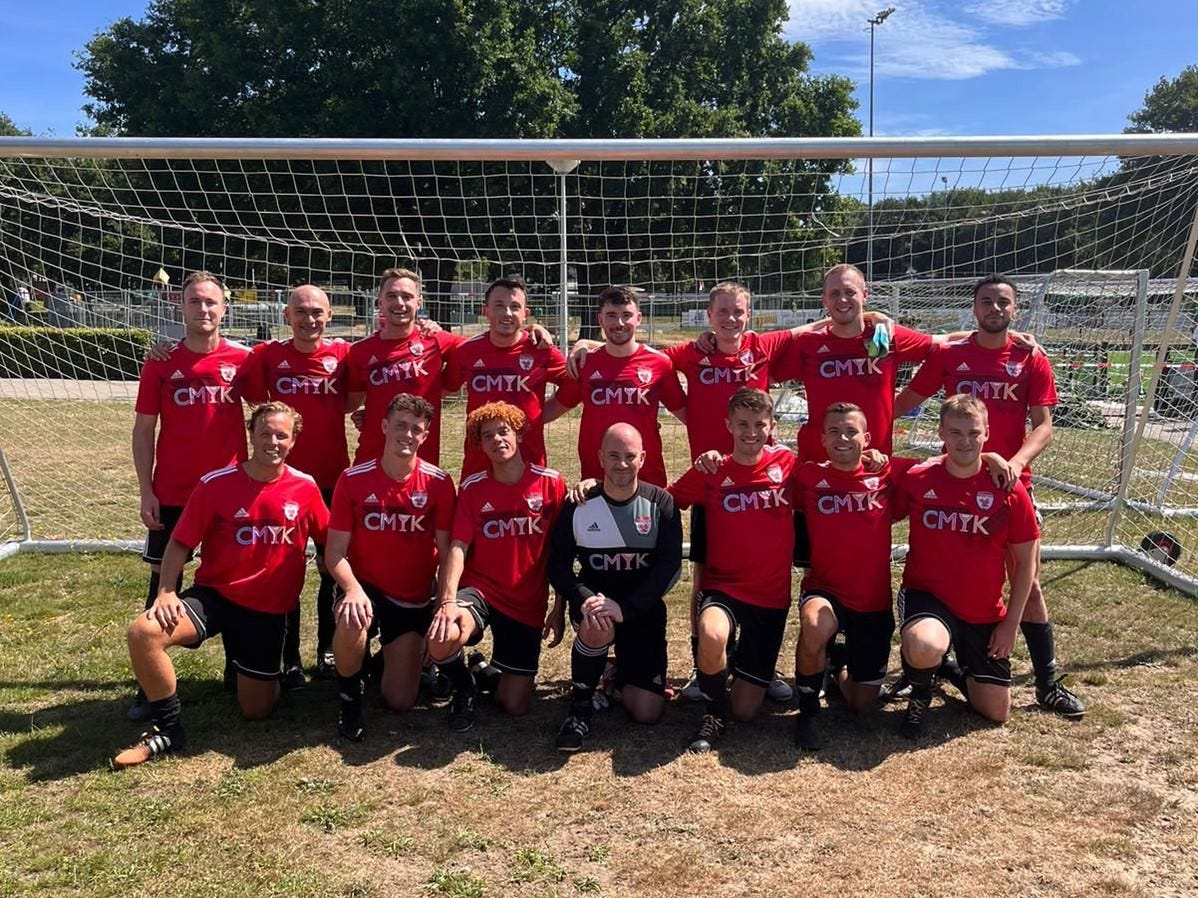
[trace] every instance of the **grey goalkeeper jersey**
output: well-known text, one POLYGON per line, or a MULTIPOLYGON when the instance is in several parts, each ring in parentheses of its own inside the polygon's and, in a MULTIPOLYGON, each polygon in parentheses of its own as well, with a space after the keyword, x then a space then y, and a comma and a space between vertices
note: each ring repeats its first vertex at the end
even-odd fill
POLYGON ((567 501, 553 528, 550 543, 549 578, 553 587, 575 607, 590 596, 601 593, 619 603, 626 622, 659 601, 677 580, 681 564, 682 533, 680 520, 672 497, 662 488, 641 482, 632 498, 618 503, 603 494, 601 486, 596 486, 580 506, 567 501))

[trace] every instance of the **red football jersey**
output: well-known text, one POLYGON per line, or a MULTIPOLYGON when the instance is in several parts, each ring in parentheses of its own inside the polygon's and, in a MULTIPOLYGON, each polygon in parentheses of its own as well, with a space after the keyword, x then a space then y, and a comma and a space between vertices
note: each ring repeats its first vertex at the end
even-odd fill
POLYGON ((778 609, 789 607, 794 544, 794 476, 797 460, 795 454, 783 446, 766 446, 758 463, 752 467, 735 462, 731 455, 725 457, 714 474, 704 474, 693 466, 669 488, 680 508, 702 503, 706 510, 707 559, 700 585, 704 589, 715 589, 741 601, 761 607, 778 609))
MULTIPOLYGON (((520 408, 528 418, 528 427, 521 444, 521 456, 527 462, 540 465, 546 464, 543 411, 547 383, 562 384, 566 378, 564 357, 556 347, 534 347, 525 333, 510 347, 498 347, 491 341, 489 333, 485 332, 464 342, 453 354, 445 370, 445 388, 453 392, 465 385, 467 392, 467 414, 487 402, 502 401, 520 408)), ((463 479, 470 474, 489 469, 490 463, 482 449, 464 450, 463 479)))
POLYGON ((542 627, 548 607, 547 568, 550 532, 563 503, 566 489, 562 476, 553 470, 529 463, 523 478, 517 484, 501 484, 493 478, 490 471, 480 472, 462 480, 451 536, 453 540, 469 544, 464 571, 458 586, 477 588, 487 601, 506 615, 529 626, 542 627))
POLYGON ((309 538, 323 543, 330 516, 313 478, 288 466, 277 480, 263 483, 248 476, 239 464, 207 473, 198 483, 171 536, 190 549, 202 544, 201 562, 195 574, 194 583, 215 589, 232 602, 257 611, 279 614, 286 614, 297 606, 306 571, 306 549, 309 538))
POLYGON ((903 586, 933 593, 961 620, 971 623, 992 623, 1002 620, 1006 613, 1003 594, 1007 545, 1029 542, 1040 538, 1034 508, 1021 482, 1008 492, 997 489, 985 469, 965 480, 950 475, 941 456, 911 468, 895 493, 899 512, 910 516, 910 547, 903 573, 903 586))
POLYGON ((311 353, 299 352, 293 340, 265 342, 254 347, 245 370, 244 396, 249 402, 282 401, 294 408, 302 416, 302 429, 287 459, 289 465, 311 475, 322 489, 332 489, 341 473, 349 465, 345 425, 346 407, 346 360, 351 344, 339 339, 325 340, 311 353))
POLYGON ((588 353, 576 380, 566 380, 556 394, 559 402, 568 409, 583 403, 578 446, 582 478, 602 479, 603 474, 598 455, 603 434, 614 423, 628 423, 641 433, 646 459, 639 478, 645 482, 664 487, 667 481, 658 416, 659 403, 674 411, 684 406, 686 398, 671 362, 663 353, 642 344, 627 358, 613 356, 604 349, 588 353))
POLYGON ((829 593, 850 609, 863 612, 886 611, 892 603, 891 572, 892 475, 889 463, 878 472, 866 472, 860 465, 855 472, 840 471, 828 462, 806 462, 799 467, 796 478, 796 504, 805 514, 811 545, 811 566, 802 580, 802 589, 829 593))
MULTIPOLYGON (((1051 365, 1043 354, 1019 347, 1009 339, 1004 348, 988 349, 980 345, 971 337, 936 347, 914 377, 910 385, 913 390, 922 396, 932 396, 943 387, 947 395, 962 393, 973 395, 985 404, 988 414, 990 436, 984 448, 1009 459, 1018 452, 1026 439, 1029 410, 1032 406, 1055 406, 1058 401, 1051 365)), ((1031 480, 1031 466, 1022 471, 1021 479, 1026 486, 1031 480)))
POLYGON ((872 359, 867 354, 864 337, 843 338, 835 336, 829 327, 797 335, 780 354, 770 373, 776 381, 799 380, 805 387, 808 409, 808 421, 797 433, 798 454, 804 461, 822 461, 828 459, 820 439, 826 407, 837 402, 851 402, 861 407, 866 417, 872 446, 889 456, 892 452, 893 402, 900 362, 922 362, 933 344, 931 337, 902 326, 896 326, 891 350, 883 359, 872 359))
POLYGON ((403 481, 394 480, 382 468, 378 459, 350 468, 341 474, 334 491, 330 529, 351 533, 348 558, 356 577, 380 589, 390 598, 407 605, 422 605, 431 600, 439 558, 435 531, 450 531, 453 521, 455 493, 451 478, 442 470, 421 460, 414 471, 403 481))
POLYGON ((247 348, 221 338, 216 349, 202 354, 194 353, 181 342, 174 347, 167 361, 147 360, 143 365, 135 407, 137 414, 155 415, 159 417, 152 488, 160 503, 169 506, 184 506, 199 478, 210 471, 247 458, 247 434, 242 409, 240 376, 250 353, 247 348))
POLYGON ((414 330, 407 338, 386 341, 378 332, 352 345, 347 360, 349 392, 365 392, 365 418, 354 459, 355 464, 379 457, 385 443, 381 425, 387 408, 394 395, 405 392, 420 396, 433 405, 434 413, 428 435, 419 452, 420 457, 435 465, 439 462, 442 368, 463 338, 444 331, 426 337, 414 330))
POLYGON ((663 351, 686 381, 687 432, 692 459, 711 449, 727 455, 733 448, 732 437, 726 426, 729 399, 739 388, 748 387, 769 391, 769 364, 793 338, 788 330, 760 334, 750 331, 743 335, 740 349, 735 353, 701 353, 693 342, 669 347, 663 351))

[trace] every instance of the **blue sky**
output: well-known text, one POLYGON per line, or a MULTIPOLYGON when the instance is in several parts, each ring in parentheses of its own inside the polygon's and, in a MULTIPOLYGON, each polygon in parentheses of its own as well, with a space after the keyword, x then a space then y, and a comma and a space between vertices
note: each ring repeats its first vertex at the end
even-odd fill
MULTIPOLYGON (((1192 0, 956 0, 792 0, 788 36, 806 41, 815 51, 814 72, 844 74, 857 81, 861 121, 866 122, 869 37, 866 20, 890 4, 898 9, 876 32, 875 133, 881 135, 945 135, 1119 132, 1160 76, 1175 77, 1185 65, 1198 62, 1198 21, 1192 0)), ((71 67, 72 55, 96 32, 122 16, 140 17, 147 5, 143 0, 0 0, 0 108, 20 126, 61 137, 71 137, 83 119, 83 78, 71 67)))

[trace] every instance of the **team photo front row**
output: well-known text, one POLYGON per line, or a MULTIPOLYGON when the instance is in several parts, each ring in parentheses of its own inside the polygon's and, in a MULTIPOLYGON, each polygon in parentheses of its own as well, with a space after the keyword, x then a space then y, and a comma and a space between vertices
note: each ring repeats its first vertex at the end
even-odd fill
MULTIPOLYGON (((146 609, 130 624, 127 637, 139 697, 132 716, 150 729, 112 762, 129 768, 186 746, 171 649, 197 647, 220 635, 239 709, 248 720, 268 716, 298 656, 298 611, 311 541, 318 547, 318 656, 327 678, 337 680, 339 733, 344 740, 362 740, 369 728, 364 696, 369 678, 394 712, 413 709, 423 682, 448 698, 447 727, 467 732, 476 724, 480 693, 492 693, 497 713, 524 715, 531 709, 541 652, 569 638, 571 668, 567 709, 553 741, 562 753, 583 749, 595 725, 596 690, 618 698, 630 717, 639 723, 657 723, 672 692, 668 680, 666 595, 678 580, 683 558, 681 511, 691 507, 693 684, 705 707, 697 729, 685 740, 690 752, 711 751, 734 722, 755 718, 774 685, 792 594, 792 568, 803 567, 794 688, 793 744, 815 752, 824 744, 818 720, 825 697, 840 696, 854 712, 877 706, 897 625, 891 585, 892 522, 908 520, 910 542, 897 603, 902 683, 889 688, 908 700, 900 732, 912 740, 922 735, 936 681, 952 685, 982 717, 1002 724, 1011 712, 1011 655, 1029 601, 1038 595, 1039 519, 1017 453, 986 452, 994 422, 985 402, 968 392, 950 392, 939 411, 941 455, 925 460, 893 457, 885 420, 886 439, 874 439, 864 402, 827 401, 800 432, 800 445, 815 436, 820 454, 795 452, 777 443, 773 399, 758 385, 725 385, 720 436, 699 449, 694 465, 668 487, 651 470, 659 446, 655 396, 651 424, 618 410, 604 423, 583 474, 594 474, 571 491, 560 474, 544 465, 543 419, 506 400, 474 403, 466 419, 466 456, 474 467, 456 486, 425 448, 437 437, 439 405, 413 392, 394 392, 377 416, 367 415, 362 435, 374 428, 374 455, 320 478, 292 453, 314 422, 303 404, 263 395, 244 426, 239 403, 208 403, 205 414, 235 412, 251 448, 223 467, 200 474, 184 500, 168 506, 160 479, 169 412, 139 398, 134 455, 150 537, 145 558, 154 566, 146 609), (182 589, 182 573, 195 549, 201 550, 192 585, 182 589), (470 652, 490 631, 490 660, 470 652), (157 466, 153 430, 161 416, 157 466)), ((215 291, 184 290, 188 335, 220 325, 215 291)), ((515 359, 547 351, 535 348, 518 309, 500 310, 490 321, 514 335, 515 359)), ((397 296, 390 304, 380 290, 383 331, 415 322, 412 298, 397 296)), ((322 303, 289 302, 288 315, 299 347, 305 323, 322 315, 322 303)), ((603 328, 618 359, 622 328, 634 335, 640 312, 603 328)), ((729 332, 715 322, 711 356, 729 332)), ((171 447, 176 462, 188 457, 185 446, 171 447)), ((835 326, 838 302, 824 302, 835 326)), ((389 278, 401 293, 410 278, 389 278)), ((1047 707, 1037 669, 1037 698, 1047 707)))

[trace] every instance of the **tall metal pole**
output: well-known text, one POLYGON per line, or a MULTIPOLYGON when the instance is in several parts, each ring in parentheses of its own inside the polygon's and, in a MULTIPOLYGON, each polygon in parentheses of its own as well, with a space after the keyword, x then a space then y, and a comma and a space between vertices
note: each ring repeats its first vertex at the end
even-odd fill
POLYGON ((575 169, 581 162, 576 159, 570 160, 551 160, 547 162, 559 177, 558 214, 560 253, 559 284, 559 303, 560 339, 563 352, 568 354, 570 349, 569 341, 568 275, 567 202, 567 192, 566 175, 575 169))
MULTIPOLYGON (((873 281, 874 246, 874 189, 873 185, 874 167, 874 160, 872 155, 867 158, 867 182, 868 204, 866 279, 868 285, 872 285, 873 281)), ((875 49, 875 28, 880 25, 896 10, 893 6, 879 11, 874 17, 867 20, 870 27, 869 87, 868 133, 871 139, 874 133, 874 71, 875 49)))

